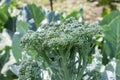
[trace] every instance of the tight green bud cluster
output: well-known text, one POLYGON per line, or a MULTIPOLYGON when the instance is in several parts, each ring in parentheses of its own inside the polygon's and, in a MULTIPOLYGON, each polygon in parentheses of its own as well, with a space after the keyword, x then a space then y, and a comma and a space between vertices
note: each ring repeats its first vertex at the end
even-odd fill
POLYGON ((37 61, 30 59, 28 60, 26 60, 22 61, 21 66, 20 64, 19 76, 19 80, 39 80, 40 78, 40 68, 37 61))
POLYGON ((80 47, 84 45, 82 44, 87 44, 91 42, 92 40, 93 42, 92 37, 94 36, 100 32, 100 28, 97 26, 90 25, 88 24, 84 24, 73 18, 69 18, 71 19, 68 19, 63 23, 60 25, 49 24, 42 26, 40 26, 40 31, 35 31, 37 32, 30 31, 26 34, 24 36, 21 41, 21 45, 26 49, 37 49, 41 52, 42 51, 48 50, 48 51, 53 49, 57 50, 58 49, 64 49, 71 45, 72 46, 76 46, 80 47))

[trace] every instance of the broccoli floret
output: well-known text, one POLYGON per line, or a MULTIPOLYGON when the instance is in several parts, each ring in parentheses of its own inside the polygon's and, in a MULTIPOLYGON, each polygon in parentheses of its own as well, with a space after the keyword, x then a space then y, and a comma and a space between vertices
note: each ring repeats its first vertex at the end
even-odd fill
MULTIPOLYGON (((82 23, 77 20, 73 18, 69 18, 63 23, 59 25, 54 24, 52 23, 40 26, 39 30, 34 32, 35 31, 30 31, 26 34, 25 34, 21 40, 21 44, 24 49, 27 50, 35 50, 44 60, 48 65, 52 69, 54 77, 58 72, 62 74, 63 75, 58 75, 64 78, 64 79, 61 80, 72 80, 73 79, 71 75, 71 73, 74 73, 74 78, 76 75, 77 80, 81 80, 81 77, 77 77, 80 75, 84 75, 80 73, 84 73, 84 66, 87 64, 86 59, 87 61, 87 56, 91 53, 91 49, 92 51, 96 44, 95 38, 94 40, 93 37, 97 36, 95 35, 101 34, 101 28, 97 25, 91 25, 86 23, 82 23), (59 65, 59 69, 56 70, 56 67, 52 67, 50 66, 54 64, 57 64, 57 69, 59 65), (76 58, 76 54, 80 54, 78 56, 78 62, 76 62, 75 56, 76 58), (79 64, 78 67, 76 67, 74 66, 78 63, 79 64), (72 64, 74 64, 73 66, 69 66, 72 64), (52 58, 49 56, 52 55, 52 58), (67 68, 70 67, 72 68, 67 68), (81 65, 82 64, 84 65, 81 65)), ((31 63, 30 65, 32 65, 31 63)), ((60 80, 62 79, 58 79, 60 80)), ((53 79, 53 76, 52 77, 53 79)))
POLYGON ((54 49, 58 49, 62 48, 64 49, 69 46, 72 45, 74 46, 76 44, 80 44, 76 46, 80 46, 82 45, 87 43, 85 42, 89 42, 93 41, 92 39, 93 35, 94 37, 95 35, 100 33, 100 28, 96 26, 92 26, 88 24, 83 24, 77 20, 73 19, 75 18, 71 18, 69 19, 68 19, 63 23, 60 25, 48 24, 40 27, 41 30, 39 31, 35 31, 37 32, 30 31, 26 34, 24 36, 21 41, 22 46, 26 49, 30 49, 35 47, 39 49, 40 50, 45 50, 47 49, 52 50, 54 47, 54 49))

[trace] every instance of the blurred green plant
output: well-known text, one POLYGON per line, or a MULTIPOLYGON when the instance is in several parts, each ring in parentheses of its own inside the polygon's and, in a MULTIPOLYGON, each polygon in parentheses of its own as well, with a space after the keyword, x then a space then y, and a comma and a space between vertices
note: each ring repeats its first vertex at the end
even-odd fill
POLYGON ((118 10, 117 7, 118 6, 114 3, 120 3, 120 0, 88 0, 86 1, 94 2, 94 1, 98 2, 98 6, 104 6, 103 11, 102 15, 101 13, 102 17, 103 17, 111 12, 111 11, 118 10), (108 6, 108 8, 105 7, 108 6))
POLYGON ((32 18, 33 18, 35 23, 35 27, 38 28, 40 24, 43 20, 45 17, 44 12, 42 8, 43 7, 38 7, 34 4, 28 4, 27 6, 32 18))
MULTIPOLYGON (((120 22, 119 24, 120 20, 120 12, 118 11, 113 11, 115 12, 111 12, 108 16, 107 14, 104 19, 100 22, 100 25, 104 26, 103 27, 104 33, 105 35, 102 49, 104 56, 102 57, 106 56, 107 59, 109 57, 107 57, 108 55, 111 60, 113 58, 120 59, 120 55, 119 57, 120 53, 120 50, 119 52, 120 49, 119 50, 120 47, 120 34, 119 36, 120 32, 120 22)), ((106 61, 104 58, 104 63, 106 61)))
MULTIPOLYGON (((5 2, 0 6, 0 33, 1 31, 0 35, 1 35, 2 34, 4 29, 8 29, 5 31, 7 31, 6 33, 8 33, 11 41, 12 38, 12 45, 8 47, 10 48, 8 49, 6 49, 6 46, 9 46, 7 45, 5 45, 3 49, 3 47, 1 48, 0 46, 0 71, 1 73, 1 69, 2 71, 4 65, 11 59, 9 55, 10 55, 10 51, 12 50, 12 53, 18 64, 19 64, 20 60, 22 57, 21 58, 22 52, 22 48, 20 46, 20 38, 28 31, 26 30, 32 29, 30 30, 35 29, 33 30, 37 29, 44 18, 44 17, 43 13, 42 8, 38 7, 37 6, 33 4, 27 5, 27 9, 23 9, 24 6, 21 6, 17 3, 20 3, 16 0, 11 0, 7 1, 3 1, 5 2), (36 21, 32 22, 36 25, 32 25, 31 24, 29 21, 29 19, 33 19, 32 18, 36 21), (24 19, 26 19, 26 21, 24 20, 20 20, 20 18, 23 16, 25 16, 24 19), (18 10, 18 14, 16 11, 15 12, 14 14, 14 10, 18 10), (30 10, 31 14, 26 16, 26 14, 30 14, 29 13, 30 10), (21 14, 22 10, 24 13, 25 14, 21 14), (39 14, 33 14, 36 13, 42 13, 38 15, 39 14), (20 15, 21 17, 17 17, 20 15), (32 26, 30 28, 30 24, 32 26), (3 54, 1 53, 6 52, 3 54), (37 12, 34 11, 37 10, 37 12), (37 17, 39 16, 40 18, 37 17), (28 9, 29 11, 27 11, 28 9)), ((0 79, 1 80, 6 80, 10 79, 11 80, 17 77, 12 73, 11 72, 8 68, 9 68, 7 65, 6 69, 7 68, 6 70, 9 70, 6 72, 6 76, 4 76, 4 75, 0 73, 0 79)), ((0 36, 0 41, 0 45, 3 44, 2 42, 6 43, 7 42, 1 41, 2 39, 3 38, 6 37, 6 34, 2 37, 0 36)), ((8 39, 7 37, 6 39, 8 39)))
MULTIPOLYGON (((0 47, 0 79, 3 80, 13 79, 17 77, 11 72, 12 71, 7 71, 8 69, 5 69, 4 66, 8 64, 5 63, 9 62, 10 58, 11 46, 9 39, 10 35, 12 38, 12 36, 16 30, 15 28, 17 27, 15 25, 16 21, 16 17, 15 16, 11 16, 9 12, 9 9, 13 7, 12 6, 14 2, 14 1, 7 0, 9 1, 7 1, 5 0, 3 4, 1 5, 0 6, 0 36, 1 34, 0 39, 0 45, 3 45, 1 46, 0 47), (3 75, 2 73, 1 75, 2 70, 6 70, 7 72, 4 72, 4 74, 6 73, 7 76, 3 75), (5 30, 6 27, 7 30, 5 30), (10 33, 9 34, 9 35, 6 34, 10 33)), ((8 68, 7 66, 6 68, 8 68)))

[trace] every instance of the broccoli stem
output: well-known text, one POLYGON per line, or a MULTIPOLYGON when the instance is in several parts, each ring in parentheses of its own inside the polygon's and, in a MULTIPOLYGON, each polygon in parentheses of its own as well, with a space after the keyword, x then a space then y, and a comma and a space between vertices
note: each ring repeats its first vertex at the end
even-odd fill
POLYGON ((67 65, 67 60, 65 56, 64 57, 65 52, 64 54, 63 50, 60 51, 61 53, 62 60, 61 61, 62 65, 61 65, 63 72, 64 75, 62 76, 64 76, 64 80, 71 80, 69 75, 69 71, 67 65))
POLYGON ((86 55, 84 55, 82 61, 83 59, 83 63, 81 68, 81 63, 79 63, 79 67, 78 70, 79 68, 77 76, 77 80, 82 80, 82 79, 84 72, 84 71, 86 67, 86 61, 87 63, 86 55), (82 69, 79 69, 80 68, 82 69))
POLYGON ((51 63, 48 57, 44 51, 42 52, 41 52, 34 46, 33 46, 35 50, 38 54, 42 54, 39 56, 42 56, 44 60, 48 63, 49 66, 51 63))

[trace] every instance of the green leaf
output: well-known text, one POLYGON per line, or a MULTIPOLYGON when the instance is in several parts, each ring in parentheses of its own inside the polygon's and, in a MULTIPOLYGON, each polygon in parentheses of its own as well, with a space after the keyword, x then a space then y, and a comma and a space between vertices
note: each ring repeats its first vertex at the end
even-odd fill
POLYGON ((108 80, 107 71, 106 73, 105 71, 101 73, 101 80, 108 80))
POLYGON ((3 67, 5 63, 9 61, 10 53, 10 48, 6 46, 4 50, 6 52, 2 55, 0 54, 1 55, 0 60, 0 72, 3 67))
POLYGON ((73 11, 73 12, 69 14, 66 18, 70 18, 71 16, 77 18, 78 17, 78 13, 80 12, 77 11, 73 11))
POLYGON ((8 15, 4 12, 1 10, 0 11, 0 25, 4 25, 6 23, 8 19, 8 15))
POLYGON ((108 0, 98 0, 99 5, 109 5, 110 1, 108 0))
POLYGON ((33 19, 34 19, 36 28, 38 28, 40 23, 41 23, 41 22, 45 17, 45 15, 44 15, 42 7, 38 7, 34 4, 29 4, 28 7, 29 10, 33 19))
POLYGON ((106 70, 113 72, 115 71, 114 68, 114 66, 110 63, 106 65, 106 70))
POLYGON ((67 16, 63 16, 67 14, 63 13, 60 13, 59 16, 60 21, 63 22, 65 21, 65 17, 67 16))
POLYGON ((120 80, 120 76, 117 76, 116 74, 116 80, 120 80))
POLYGON ((17 60, 21 59, 22 55, 21 57, 22 49, 20 45, 20 40, 23 35, 28 31, 28 28, 29 24, 27 22, 23 21, 18 21, 16 24, 16 31, 20 34, 14 34, 13 38, 12 39, 13 44, 12 45, 13 54, 16 60, 19 61, 17 60))
POLYGON ((22 35, 18 34, 20 35, 14 35, 12 39, 13 43, 12 44, 12 48, 13 54, 16 60, 19 61, 20 58, 21 60, 22 54, 21 56, 22 48, 20 46, 20 40, 22 35))
POLYGON ((15 32, 16 28, 16 17, 9 17, 7 21, 4 26, 6 28, 13 34, 15 32))
POLYGON ((120 79, 120 61, 118 59, 116 62, 116 74, 120 79))
POLYGON ((18 21, 16 24, 16 31, 22 33, 20 34, 25 34, 28 30, 28 28, 29 24, 27 22, 23 21, 18 21))
POLYGON ((4 51, 6 52, 2 55, 0 54, 1 55, 0 60, 0 72, 2 69, 7 70, 6 73, 7 76, 6 77, 2 74, 0 74, 0 80, 13 80, 13 78, 16 78, 13 73, 12 73, 8 70, 9 68, 7 66, 7 69, 3 66, 7 64, 8 61, 9 63, 10 55, 11 50, 10 52, 10 47, 7 46, 5 47, 3 53, 4 51))
POLYGON ((104 17, 104 18, 100 23, 100 25, 104 25, 108 24, 114 19, 119 16, 120 16, 120 11, 114 11, 112 12, 104 17))
POLYGON ((49 11, 48 13, 47 11, 47 16, 46 17, 49 23, 50 22, 55 22, 59 21, 59 18, 58 14, 54 11, 49 11))
POLYGON ((105 39, 106 43, 103 44, 103 48, 106 54, 110 54, 112 57, 116 57, 116 58, 120 59, 120 16, 117 17, 112 21, 111 22, 108 26, 108 28, 103 28, 105 29, 104 34, 105 32, 105 39))

